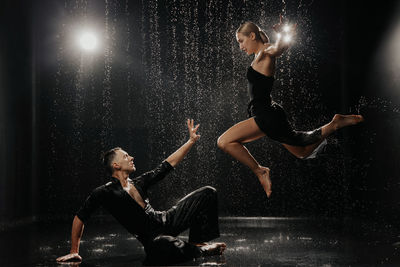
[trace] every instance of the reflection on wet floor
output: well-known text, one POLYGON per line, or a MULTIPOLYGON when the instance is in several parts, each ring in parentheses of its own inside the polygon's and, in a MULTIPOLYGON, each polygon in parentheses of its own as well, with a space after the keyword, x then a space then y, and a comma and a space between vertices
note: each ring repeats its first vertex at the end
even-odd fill
MULTIPOLYGON (((223 217, 221 221, 221 237, 214 241, 221 241, 226 242, 228 247, 224 255, 197 259, 178 266, 378 266, 400 266, 400 236, 393 228, 389 231, 381 231, 386 227, 362 224, 346 221, 346 223, 329 220, 315 220, 299 218, 253 218, 223 217)), ((64 223, 47 225, 37 224, 11 229, 0 233, 0 266, 62 266, 54 261, 57 257, 68 253, 70 244, 70 223, 64 223)), ((144 250, 140 243, 115 222, 91 222, 86 226, 80 253, 83 258, 83 262, 72 266, 140 266, 144 258, 144 250)), ((180 237, 187 240, 187 233, 183 233, 180 237)))

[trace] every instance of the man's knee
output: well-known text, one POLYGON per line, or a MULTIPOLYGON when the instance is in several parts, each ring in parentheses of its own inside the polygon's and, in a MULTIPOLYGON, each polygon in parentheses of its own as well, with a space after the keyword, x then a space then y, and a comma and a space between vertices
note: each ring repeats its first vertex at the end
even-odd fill
POLYGON ((198 190, 204 193, 213 195, 217 194, 217 191, 214 187, 210 186, 206 186, 202 187, 198 190))
POLYGON ((210 186, 205 186, 198 189, 197 192, 203 196, 207 197, 208 198, 216 199, 217 197, 217 191, 214 187, 210 186))

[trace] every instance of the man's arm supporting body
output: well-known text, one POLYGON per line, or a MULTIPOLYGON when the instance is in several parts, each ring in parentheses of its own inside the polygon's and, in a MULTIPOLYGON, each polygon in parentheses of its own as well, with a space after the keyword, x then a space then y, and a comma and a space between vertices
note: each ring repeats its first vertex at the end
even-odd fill
POLYGON ((75 216, 73 221, 71 233, 71 245, 70 254, 57 258, 58 263, 59 262, 70 261, 80 261, 83 259, 82 258, 79 254, 79 247, 84 228, 84 223, 80 220, 78 216, 75 216))

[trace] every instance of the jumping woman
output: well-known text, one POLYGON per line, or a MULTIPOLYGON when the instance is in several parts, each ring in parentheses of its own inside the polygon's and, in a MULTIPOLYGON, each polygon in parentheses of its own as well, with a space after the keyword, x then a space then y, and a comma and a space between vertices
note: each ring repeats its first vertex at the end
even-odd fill
POLYGON ((270 169, 259 164, 246 148, 244 144, 258 139, 265 136, 279 142, 291 153, 298 158, 304 159, 310 156, 321 144, 330 135, 337 130, 346 126, 358 124, 364 120, 361 115, 346 115, 336 114, 330 122, 317 129, 310 131, 298 131, 294 129, 289 122, 285 112, 281 106, 273 101, 271 97, 277 58, 283 54, 289 47, 290 41, 285 39, 285 35, 293 35, 295 31, 296 26, 289 27, 282 25, 282 15, 279 23, 272 27, 278 34, 277 40, 274 44, 270 43, 267 35, 255 24, 251 22, 246 22, 239 27, 236 32, 236 38, 241 50, 250 55, 254 54, 254 59, 248 68, 247 72, 248 88, 250 96, 250 101, 248 107, 249 119, 240 122, 231 127, 218 138, 218 147, 245 165, 249 167, 258 178, 268 197, 271 195, 271 190, 270 169))

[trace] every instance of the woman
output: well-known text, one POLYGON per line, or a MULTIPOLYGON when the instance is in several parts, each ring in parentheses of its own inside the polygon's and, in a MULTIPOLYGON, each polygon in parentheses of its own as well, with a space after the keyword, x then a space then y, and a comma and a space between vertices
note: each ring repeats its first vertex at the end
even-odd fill
POLYGON ((278 38, 275 44, 269 43, 269 38, 258 26, 251 22, 247 22, 241 25, 236 32, 236 38, 241 50, 250 55, 255 54, 254 59, 247 71, 247 76, 249 88, 250 100, 248 107, 249 119, 240 122, 231 127, 218 138, 218 147, 238 160, 250 168, 258 178, 268 197, 271 195, 271 190, 270 169, 259 164, 243 144, 256 140, 262 137, 267 136, 279 142, 291 153, 299 158, 306 158, 312 154, 330 134, 339 129, 349 125, 354 125, 364 120, 361 115, 344 115, 336 114, 333 118, 331 122, 315 130, 307 132, 298 131, 294 130, 288 121, 285 113, 282 107, 276 103, 272 101, 270 94, 273 86, 276 62, 276 58, 283 54, 285 50, 289 47, 289 36, 294 34, 295 26, 290 28, 282 26, 282 15, 279 23, 272 27, 278 34, 278 38))

